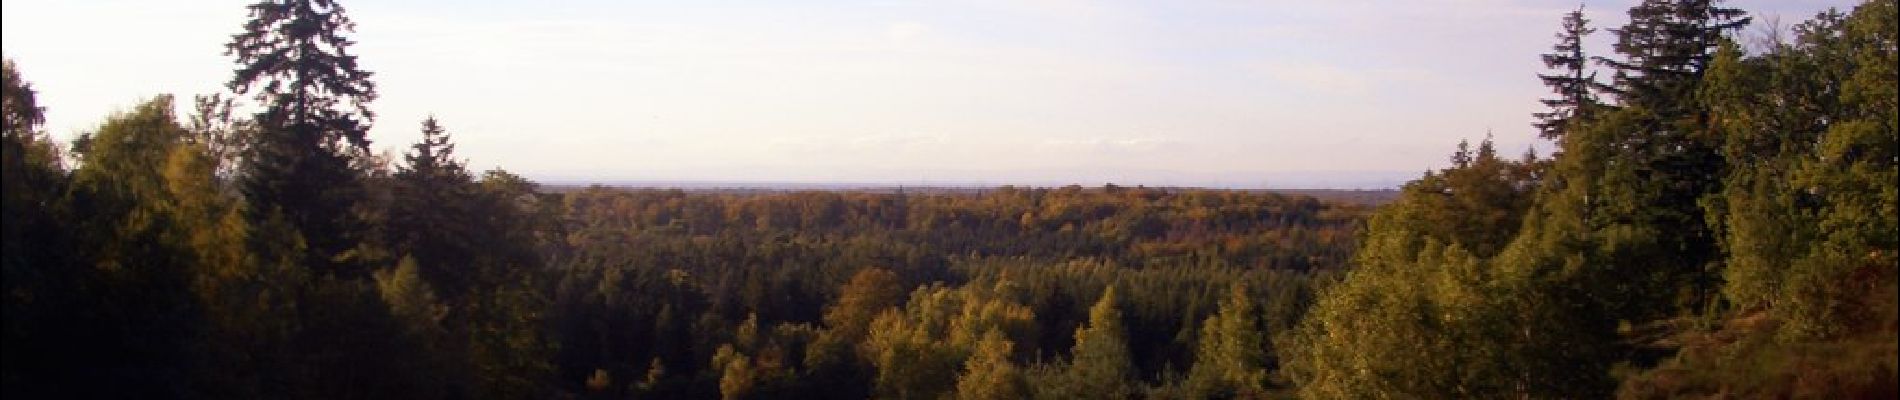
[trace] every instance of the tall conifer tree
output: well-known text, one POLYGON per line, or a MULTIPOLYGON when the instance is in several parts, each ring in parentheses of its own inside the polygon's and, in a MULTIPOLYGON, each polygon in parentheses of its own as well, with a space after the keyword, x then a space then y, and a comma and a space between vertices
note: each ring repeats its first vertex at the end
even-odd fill
POLYGON ((226 47, 239 66, 228 86, 238 94, 252 94, 266 108, 255 117, 259 125, 258 137, 253 139, 241 185, 256 221, 278 218, 303 239, 307 265, 324 267, 322 272, 354 277, 368 276, 362 262, 351 262, 346 255, 358 238, 362 225, 353 213, 360 190, 360 174, 352 164, 355 159, 366 156, 369 140, 365 137, 374 116, 366 104, 377 97, 370 73, 361 69, 347 49, 355 43, 342 35, 355 27, 335 0, 264 0, 249 6, 251 18, 226 47))
POLYGON ((1618 37, 1613 49, 1624 58, 1620 60, 1603 57, 1594 58, 1600 63, 1615 70, 1613 85, 1604 88, 1616 95, 1624 105, 1640 105, 1654 108, 1686 98, 1710 61, 1716 48, 1727 32, 1738 29, 1751 22, 1743 10, 1716 6, 1719 0, 1645 0, 1628 11, 1630 21, 1622 27, 1610 30, 1618 37))
POLYGON ((1581 41, 1596 30, 1588 26, 1589 20, 1584 17, 1582 7, 1565 14, 1561 29, 1556 36, 1558 42, 1552 47, 1553 53, 1543 54, 1541 58, 1546 67, 1555 73, 1538 75, 1543 84, 1551 89, 1556 98, 1539 100, 1551 110, 1534 114, 1537 119, 1536 125, 1542 138, 1555 139, 1561 137, 1566 127, 1574 119, 1586 112, 1596 101, 1591 91, 1595 85, 1595 73, 1586 71, 1587 59, 1581 41))
POLYGON ((500 218, 500 215, 477 216, 478 195, 471 175, 460 162, 454 159, 454 146, 448 133, 433 116, 423 121, 421 127, 422 138, 412 146, 394 175, 394 193, 389 220, 388 232, 397 251, 416 258, 424 277, 451 298, 455 298, 471 284, 473 260, 485 252, 474 241, 493 232, 484 232, 479 223, 486 217, 500 218))
POLYGON ((1750 22, 1741 10, 1719 7, 1714 0, 1646 0, 1628 11, 1630 23, 1613 30, 1619 39, 1614 47, 1621 60, 1597 58, 1617 72, 1608 90, 1619 101, 1616 115, 1593 120, 1588 137, 1564 141, 1563 152, 1591 151, 1611 162, 1591 164, 1573 156, 1576 168, 1558 172, 1557 180, 1582 186, 1587 218, 1605 259, 1598 265, 1612 269, 1606 276, 1641 277, 1606 281, 1614 287, 1613 308, 1636 321, 1704 305, 1714 290, 1719 251, 1703 204, 1718 192, 1727 163, 1720 151, 1718 140, 1707 127, 1707 111, 1697 94, 1703 75, 1726 34, 1750 22))

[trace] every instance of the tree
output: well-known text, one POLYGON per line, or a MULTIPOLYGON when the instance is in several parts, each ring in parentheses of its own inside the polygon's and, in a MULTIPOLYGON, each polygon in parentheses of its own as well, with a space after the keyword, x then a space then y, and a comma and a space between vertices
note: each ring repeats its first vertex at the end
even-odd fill
POLYGON ((1814 265, 1790 279, 1791 291, 1805 301, 1787 305, 1793 336, 1831 336, 1858 326, 1896 325, 1893 302, 1900 273, 1900 236, 1900 190, 1895 187, 1900 178, 1900 95, 1895 88, 1900 69, 1896 47, 1897 8, 1894 0, 1865 2, 1845 24, 1844 34, 1856 67, 1841 88, 1841 102, 1845 117, 1829 127, 1811 156, 1800 167, 1798 183, 1823 201, 1814 265))
POLYGON ((1542 186, 1547 162, 1538 160, 1534 153, 1527 153, 1516 162, 1499 156, 1489 136, 1475 150, 1463 141, 1451 156, 1452 167, 1430 172, 1400 188, 1402 199, 1391 206, 1395 224, 1403 225, 1405 230, 1442 243, 1459 246, 1481 258, 1491 257, 1502 251, 1514 238, 1522 224, 1522 219, 1536 192, 1542 186))
MULTIPOLYGON (((28 347, 8 346, 25 356, 8 355, 8 369, 19 368, 15 360, 31 360, 30 370, 47 373, 21 385, 47 385, 73 396, 106 396, 113 393, 167 398, 185 393, 195 377, 184 367, 195 357, 186 350, 197 333, 199 316, 192 304, 193 245, 186 227, 197 221, 182 221, 167 175, 190 150, 180 144, 185 134, 172 117, 170 97, 160 96, 126 113, 114 115, 100 126, 91 158, 65 182, 62 197, 38 199, 38 204, 25 204, 27 210, 8 210, 8 224, 53 222, 72 230, 51 229, 23 237, 8 237, 7 282, 11 291, 17 279, 27 279, 21 293, 8 294, 8 313, 22 312, 30 326, 8 327, 10 341, 17 330, 40 334, 28 347), (86 387, 79 378, 89 370, 93 377, 113 380, 118 385, 86 387), (15 248, 22 244, 51 245, 52 237, 66 242, 71 248, 15 248), (13 302, 25 302, 28 307, 17 309, 13 302), (38 265, 12 265, 23 260, 38 265), (67 253, 56 258, 46 256, 56 252, 67 253)), ((45 166, 10 158, 7 173, 47 173, 45 166)), ((7 198, 46 195, 27 185, 27 193, 6 193, 7 198)), ((12 136, 8 145, 19 145, 24 136, 12 136)), ((9 314, 8 324, 18 322, 9 314)))
POLYGON ((1534 114, 1537 120, 1535 124, 1540 136, 1546 139, 1559 139, 1574 119, 1582 117, 1596 102, 1591 90, 1596 86, 1595 73, 1586 71, 1587 61, 1583 47, 1583 39, 1595 31, 1584 17, 1583 8, 1565 14, 1560 31, 1556 34, 1557 42, 1552 48, 1553 52, 1544 54, 1541 58, 1545 66, 1557 73, 1538 75, 1543 84, 1551 89, 1557 97, 1539 100, 1550 110, 1534 114))
POLYGON ((1065 390, 1074 398, 1115 399, 1126 398, 1134 393, 1129 381, 1135 378, 1134 367, 1129 351, 1115 289, 1111 285, 1090 309, 1088 324, 1076 331, 1072 361, 1066 374, 1065 390))
POLYGON ((860 342, 876 317, 884 311, 901 305, 904 293, 895 274, 888 270, 880 268, 864 268, 855 273, 848 283, 842 287, 838 301, 826 311, 824 318, 825 324, 831 334, 848 343, 860 342))
MULTIPOLYGON (((1554 188, 1542 180, 1543 162, 1529 157, 1519 163, 1499 159, 1486 141, 1476 152, 1463 145, 1453 155, 1453 167, 1430 173, 1406 185, 1399 198, 1373 214, 1362 232, 1353 270, 1322 291, 1306 318, 1276 344, 1285 371, 1303 396, 1318 398, 1423 398, 1556 397, 1607 394, 1611 386, 1607 378, 1608 328, 1587 292, 1577 291, 1592 282, 1566 274, 1570 261, 1592 268, 1563 241, 1586 232, 1575 225, 1559 224, 1573 219, 1547 215, 1543 207, 1574 213, 1584 208, 1572 203, 1543 203, 1554 188)), ((1565 167, 1598 153, 1571 150, 1559 157, 1565 167)), ((1580 130, 1576 139, 1587 139, 1593 130, 1580 130)))
POLYGON ((873 323, 862 349, 877 371, 874 383, 879 398, 904 399, 934 399, 948 394, 956 388, 957 367, 967 353, 965 349, 955 348, 946 341, 932 335, 932 325, 943 325, 925 315, 923 320, 911 320, 914 316, 892 309, 880 314, 873 323))
POLYGON ((422 138, 415 144, 411 146, 411 151, 404 155, 405 165, 399 167, 398 176, 411 176, 417 182, 438 187, 467 182, 472 179, 462 163, 453 157, 454 145, 451 141, 450 136, 435 117, 431 116, 422 121, 422 138))
POLYGON ((1724 45, 1709 72, 1701 94, 1710 104, 1712 128, 1724 138, 1722 150, 1733 160, 1720 201, 1711 204, 1711 223, 1722 229, 1727 265, 1723 272, 1725 297, 1743 311, 1765 310, 1782 319, 1781 332, 1788 339, 1807 340, 1837 336, 1859 324, 1881 319, 1862 296, 1879 297, 1880 286, 1892 285, 1896 202, 1892 183, 1895 179, 1894 86, 1893 33, 1882 30, 1894 25, 1892 0, 1865 3, 1849 17, 1833 11, 1794 27, 1794 42, 1772 42, 1764 55, 1744 56, 1736 45, 1724 45))
MULTIPOLYGON (((54 208, 64 186, 65 173, 56 147, 39 129, 44 120, 44 109, 38 105, 36 92, 30 83, 24 80, 11 59, 0 61, 0 164, 0 213, 0 240, 4 240, 6 277, 5 282, 8 293, 27 293, 37 289, 22 280, 38 274, 37 269, 47 267, 61 252, 54 245, 61 230, 54 208)), ((23 303, 7 300, 9 318, 15 314, 12 307, 23 303)), ((14 324, 14 320, 8 319, 8 326, 23 326, 14 324)))
POLYGON ((1715 6, 1719 0, 1645 0, 1627 11, 1631 21, 1622 27, 1610 30, 1618 37, 1613 49, 1624 59, 1594 58, 1600 63, 1615 70, 1613 86, 1600 87, 1616 95, 1624 106, 1641 106, 1661 112, 1663 116, 1677 115, 1683 103, 1675 101, 1688 98, 1726 32, 1745 26, 1751 21, 1742 10, 1715 6))
POLYGON ((974 354, 965 364, 965 369, 956 382, 956 398, 960 400, 1007 400, 1028 398, 1029 391, 1021 371, 1010 359, 1014 345, 999 330, 992 328, 977 342, 974 354))
POLYGON ((480 271, 478 260, 507 248, 512 244, 496 242, 486 243, 481 239, 500 234, 495 230, 508 228, 481 223, 489 220, 506 219, 517 213, 499 209, 485 210, 482 204, 485 199, 460 161, 453 159, 454 146, 449 135, 433 116, 422 121, 422 137, 404 156, 404 162, 393 175, 393 193, 387 227, 394 251, 416 258, 424 277, 443 290, 445 297, 458 302, 481 279, 484 272, 493 275, 494 271, 480 271))
POLYGON ((440 325, 449 308, 440 303, 430 285, 419 275, 416 263, 412 258, 404 258, 395 268, 377 271, 374 276, 379 294, 388 305, 393 315, 400 319, 407 325, 406 329, 412 334, 425 337, 431 340, 438 340, 440 325))
POLYGON ((1244 283, 1236 283, 1230 290, 1230 295, 1221 301, 1218 313, 1207 318, 1202 325, 1200 339, 1195 354, 1195 360, 1187 378, 1191 393, 1200 398, 1223 397, 1238 395, 1262 395, 1265 389, 1268 358, 1271 350, 1259 317, 1259 311, 1244 283))
POLYGON ((751 358, 743 353, 739 353, 730 345, 724 345, 719 348, 710 365, 720 372, 719 387, 722 399, 733 400, 744 398, 754 391, 758 383, 751 358))
MULTIPOLYGON (((37 93, 29 82, 25 82, 11 58, 0 62, 0 85, 5 88, 0 98, 0 138, 5 140, 9 157, 17 163, 59 167, 57 150, 49 139, 38 129, 44 121, 44 110, 37 102, 37 93)), ((9 164, 9 169, 15 165, 9 164)))
POLYGON ((213 165, 216 177, 221 187, 227 186, 228 182, 237 175, 243 153, 247 147, 245 141, 253 139, 256 134, 253 120, 234 115, 237 104, 236 99, 219 94, 194 96, 192 112, 185 121, 185 128, 194 134, 187 141, 205 148, 213 165))
MULTIPOLYGON (((67 180, 55 146, 39 131, 44 119, 44 110, 38 105, 36 92, 22 76, 11 59, 0 61, 0 247, 0 268, 4 268, 4 277, 0 282, 5 294, 4 309, 6 344, 21 343, 32 330, 34 314, 43 309, 36 299, 67 291, 54 287, 55 275, 70 273, 72 269, 59 267, 68 252, 64 251, 65 226, 56 210, 67 180)), ((20 379, 15 355, 8 354, 6 358, 5 386, 12 387, 20 379)))
POLYGON ((256 222, 278 217, 306 243, 301 255, 322 273, 358 278, 367 277, 369 264, 350 251, 361 237, 362 221, 353 213, 361 190, 359 175, 351 161, 367 155, 368 141, 366 134, 373 116, 366 104, 376 98, 375 86, 346 49, 355 43, 341 35, 355 27, 335 0, 265 0, 248 6, 251 18, 225 47, 240 66, 227 86, 238 94, 253 94, 265 109, 257 115, 258 137, 251 141, 241 187, 256 222))

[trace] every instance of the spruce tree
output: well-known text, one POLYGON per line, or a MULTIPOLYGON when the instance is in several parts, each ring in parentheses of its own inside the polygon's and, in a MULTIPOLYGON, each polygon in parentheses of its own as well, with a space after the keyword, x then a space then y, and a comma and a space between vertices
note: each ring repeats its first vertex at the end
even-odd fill
POLYGON ((366 156, 369 142, 366 135, 374 116, 366 105, 377 97, 370 73, 361 69, 347 48, 355 43, 342 36, 355 27, 335 0, 264 0, 248 6, 251 18, 225 47, 239 66, 227 87, 239 94, 251 94, 266 108, 255 116, 259 135, 252 140, 240 187, 250 205, 253 221, 280 219, 292 235, 301 236, 305 263, 323 272, 358 278, 367 276, 366 264, 349 256, 361 237, 362 223, 354 212, 361 188, 360 177, 352 162, 366 156))
POLYGON ((1540 136, 1547 139, 1556 139, 1562 136, 1564 131, 1573 119, 1580 117, 1597 103, 1591 91, 1596 84, 1595 73, 1586 71, 1587 61, 1582 42, 1584 38, 1594 32, 1581 7, 1565 14, 1560 31, 1556 34, 1557 42, 1552 48, 1552 53, 1543 54, 1541 58, 1546 68, 1553 69, 1555 73, 1538 75, 1543 84, 1551 89, 1557 97, 1539 100, 1550 110, 1534 114, 1537 120, 1535 124, 1540 136))
POLYGON ((480 256, 506 247, 507 243, 491 243, 487 252, 478 241, 485 236, 497 234, 479 225, 481 221, 506 217, 506 215, 477 215, 478 194, 471 176, 459 161, 454 159, 454 146, 448 133, 434 117, 428 117, 421 124, 422 138, 412 146, 394 175, 394 194, 391 205, 387 232, 391 238, 396 251, 415 258, 423 276, 452 300, 456 299, 474 283, 479 271, 472 270, 480 256))
POLYGON ((1612 309, 1632 320, 1643 320, 1703 306, 1714 290, 1719 252, 1703 204, 1719 191, 1727 163, 1719 149, 1719 140, 1707 128, 1707 111, 1696 94, 1704 73, 1726 33, 1750 21, 1741 10, 1718 7, 1713 0, 1647 0, 1629 10, 1631 21, 1617 30, 1616 50, 1622 60, 1598 59, 1617 72, 1609 90, 1619 102, 1614 114, 1595 117, 1587 129, 1595 133, 1563 143, 1563 152, 1594 151, 1606 161, 1560 171, 1557 180, 1584 190, 1587 218, 1608 274, 1625 278, 1608 281, 1612 309))
POLYGON ((1659 107, 1687 98, 1726 33, 1746 25, 1751 21, 1743 10, 1716 6, 1717 0, 1645 0, 1628 11, 1630 21, 1622 27, 1610 30, 1618 37, 1613 49, 1624 58, 1620 60, 1602 57, 1594 58, 1600 63, 1615 70, 1613 85, 1602 87, 1615 95, 1625 105, 1639 105, 1663 110, 1669 107, 1659 107))

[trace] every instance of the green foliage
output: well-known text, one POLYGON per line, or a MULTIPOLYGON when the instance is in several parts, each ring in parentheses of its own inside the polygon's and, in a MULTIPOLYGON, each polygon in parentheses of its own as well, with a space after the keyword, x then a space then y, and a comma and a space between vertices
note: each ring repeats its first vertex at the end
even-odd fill
MULTIPOLYGON (((335 0, 264 0, 249 6, 250 19, 225 47, 240 66, 227 86, 239 95, 252 94, 265 108, 254 117, 258 128, 246 155, 241 187, 250 210, 252 224, 263 224, 270 219, 282 219, 290 234, 302 236, 302 261, 326 274, 339 274, 351 278, 365 278, 372 263, 360 250, 368 224, 356 208, 363 194, 362 174, 354 163, 367 155, 369 121, 373 116, 366 104, 377 96, 369 73, 361 70, 347 48, 354 43, 342 35, 355 27, 335 0)), ((256 251, 281 250, 261 246, 256 251)))
POLYGON ((933 399, 949 394, 955 387, 958 367, 966 356, 968 349, 956 347, 932 337, 930 327, 913 323, 897 311, 888 310, 877 318, 873 324, 863 350, 877 371, 875 385, 877 397, 899 399, 933 399))
POLYGON ((1612 48, 1623 58, 1619 59, 1600 57, 1594 58, 1600 63, 1615 70, 1613 85, 1599 88, 1616 95, 1622 106, 1648 109, 1666 118, 1694 109, 1686 100, 1695 91, 1695 87, 1713 52, 1726 33, 1747 25, 1750 21, 1745 12, 1738 9, 1717 6, 1718 0, 1645 0, 1628 10, 1629 22, 1619 28, 1611 29, 1617 38, 1612 48))
MULTIPOLYGON (((479 271, 475 268, 496 266, 477 264, 477 257, 486 253, 477 246, 500 241, 484 243, 485 236, 496 236, 498 226, 485 226, 483 219, 471 219, 467 216, 497 212, 508 216, 507 210, 488 210, 483 197, 469 173, 453 157, 453 146, 447 133, 432 116, 422 122, 422 137, 403 158, 405 162, 397 167, 391 183, 393 195, 390 202, 386 232, 396 252, 415 258, 429 279, 455 289, 470 287, 481 280, 491 280, 496 271, 479 271)), ((448 297, 461 299, 461 292, 448 292, 448 297)), ((505 251, 495 251, 496 255, 505 256, 505 251)))
POLYGON ((960 400, 998 400, 1027 398, 1030 392, 1024 377, 1018 367, 1012 362, 1013 345, 1000 330, 992 328, 984 333, 981 340, 975 343, 974 353, 965 364, 965 368, 956 383, 956 398, 960 400))
POLYGON ((395 269, 377 271, 374 276, 378 291, 393 315, 405 322, 413 332, 432 336, 447 313, 447 307, 441 305, 430 285, 420 277, 416 263, 413 258, 404 258, 395 269))
POLYGON ((1567 14, 1543 78, 1556 95, 1537 127, 1560 146, 1552 159, 1499 157, 1489 140, 1460 144, 1447 168, 1426 173, 1368 218, 1364 208, 1272 193, 1116 186, 827 192, 698 191, 544 187, 501 169, 474 175, 455 155, 450 134, 432 117, 422 123, 422 139, 395 165, 366 153, 375 85, 347 51, 350 22, 331 0, 270 0, 251 5, 252 19, 227 47, 240 65, 230 87, 258 99, 265 110, 245 119, 224 96, 201 97, 183 124, 164 95, 112 117, 71 146, 72 166, 39 128, 44 116, 31 86, 6 61, 0 179, 5 359, 0 385, 7 397, 268 398, 1186 398, 1303 396, 1319 398, 1824 397, 1892 397, 1898 305, 1900 112, 1896 112, 1895 1, 1871 0, 1850 13, 1826 12, 1748 53, 1725 37, 1748 19, 1711 1, 1643 1, 1617 33, 1612 84, 1598 84, 1583 65, 1589 28, 1580 11, 1567 14))
POLYGON ((1895 94, 1896 74, 1895 1, 1871 1, 1855 10, 1840 32, 1855 67, 1841 87, 1842 116, 1826 129, 1812 153, 1802 159, 1796 182, 1820 200, 1817 233, 1811 262, 1795 264, 1796 270, 1787 279, 1790 293, 1787 302, 1788 334, 1799 336, 1830 336, 1887 320, 1861 301, 1865 298, 1893 297, 1890 284, 1900 277, 1896 261, 1900 256, 1900 218, 1895 210, 1900 204, 1895 182, 1900 178, 1900 98, 1895 94))
POLYGON ((1001 339, 1034 337, 1035 317, 1033 310, 1007 297, 1008 281, 991 286, 978 283, 952 288, 937 284, 916 289, 902 310, 888 310, 875 318, 862 350, 877 370, 875 385, 879 396, 891 398, 935 398, 950 394, 959 384, 957 380, 958 367, 979 351, 981 337, 991 333, 1004 335, 1001 339))
POLYGON ((1060 397, 1087 399, 1118 399, 1133 396, 1135 388, 1128 384, 1136 372, 1129 351, 1115 289, 1111 285, 1090 309, 1088 324, 1075 331, 1075 344, 1070 362, 1064 375, 1050 389, 1060 397))
MULTIPOLYGON (((1481 258, 1493 257, 1509 245, 1523 223, 1523 217, 1542 182, 1546 163, 1528 153, 1519 161, 1500 159, 1488 137, 1474 150, 1462 141, 1451 157, 1452 167, 1429 173, 1403 187, 1400 200, 1386 207, 1393 216, 1384 223, 1401 225, 1392 227, 1419 237, 1457 246, 1481 258)), ((1372 245, 1366 244, 1359 253, 1362 257, 1372 245)), ((1417 240, 1406 235, 1392 237, 1417 240)), ((1379 237, 1375 232, 1367 237, 1379 237)))
POLYGON ((1765 54, 1745 57, 1735 46, 1725 47, 1712 66, 1703 96, 1709 100, 1715 116, 1712 125, 1725 137, 1724 149, 1734 161, 1720 202, 1711 202, 1729 256, 1723 291, 1727 299, 1743 311, 1766 309, 1783 322, 1780 334, 1791 340, 1831 337, 1882 319, 1865 300, 1880 296, 1881 286, 1894 280, 1895 218, 1895 126, 1894 64, 1893 33, 1881 29, 1893 26, 1892 1, 1874 1, 1863 5, 1850 16, 1831 11, 1795 27, 1793 41, 1772 43, 1765 54))
POLYGON ((1229 297, 1222 300, 1217 314, 1206 319, 1202 326, 1194 363, 1187 376, 1190 392, 1198 398, 1245 396, 1262 396, 1266 389, 1268 360, 1272 350, 1259 319, 1260 313, 1252 299, 1253 294, 1242 284, 1235 284, 1229 297))
POLYGON ((1475 156, 1463 145, 1453 157, 1453 166, 1410 183, 1398 200, 1372 215, 1354 268, 1339 283, 1329 286, 1296 330, 1278 340, 1286 368, 1302 396, 1324 398, 1461 397, 1499 397, 1515 394, 1549 398, 1608 391, 1607 372, 1592 374, 1609 339, 1590 335, 1600 331, 1586 297, 1568 290, 1579 282, 1538 257, 1569 248, 1539 242, 1549 222, 1562 221, 1529 204, 1545 182, 1539 178, 1546 163, 1529 157, 1519 162, 1498 160, 1485 142, 1475 156), (1517 225, 1475 224, 1461 219, 1474 216, 1502 223, 1524 221, 1521 234, 1517 225), (1492 253, 1474 255, 1473 248, 1492 253))
POLYGON ((1584 17, 1583 9, 1580 5, 1577 10, 1566 13, 1562 22, 1561 29, 1556 35, 1558 42, 1552 46, 1552 53, 1543 54, 1541 58, 1546 68, 1556 70, 1555 74, 1538 74, 1539 78, 1545 86, 1550 88, 1557 97, 1539 100, 1551 110, 1533 114, 1537 121, 1534 125, 1539 131, 1539 136, 1548 139, 1558 139, 1575 123, 1587 117, 1587 113, 1600 106, 1591 90, 1602 85, 1595 80, 1595 73, 1587 71, 1588 58, 1584 52, 1583 40, 1597 29, 1588 26, 1589 20, 1584 17))
POLYGON ((1764 54, 1748 56, 1722 35, 1746 22, 1741 12, 1704 1, 1646 1, 1631 9, 1632 23, 1616 30, 1621 60, 1603 60, 1618 72, 1614 85, 1602 87, 1619 101, 1565 123, 1557 158, 1546 162, 1528 161, 1532 185, 1512 185, 1468 157, 1454 156, 1454 168, 1413 182, 1400 199, 1371 217, 1353 271, 1325 291, 1298 329, 1278 342, 1289 374, 1308 398, 1594 397, 1615 394, 1620 396, 1879 397, 1892 393, 1891 335, 1896 326, 1893 205, 1894 156, 1892 31, 1854 26, 1893 27, 1892 1, 1871 1, 1849 16, 1829 12, 1796 27, 1794 42, 1766 42, 1764 54), (1476 198, 1504 201, 1455 202, 1458 173, 1504 188, 1476 198), (1523 225, 1461 230, 1468 214, 1523 225), (1848 355, 1822 368, 1804 352, 1848 355), (1717 287, 1730 308, 1714 302, 1717 287))
POLYGON ((1311 293, 1306 274, 1342 267, 1363 209, 1271 193, 1114 187, 894 193, 758 193, 547 189, 500 169, 475 178, 454 155, 451 137, 434 118, 424 122, 422 141, 394 165, 365 152, 374 85, 347 52, 351 24, 334 1, 261 1, 228 48, 241 65, 229 86, 263 105, 260 114, 234 117, 235 100, 219 95, 199 97, 186 123, 179 123, 166 96, 116 116, 72 146, 80 168, 68 171, 55 147, 38 130, 40 112, 30 87, 6 64, 6 393, 11 397, 134 395, 141 397, 278 398, 397 397, 407 398, 668 397, 1019 397, 1030 393, 1026 377, 1050 370, 1028 360, 1082 353, 1059 381, 1118 381, 1114 395, 1134 395, 1142 377, 1175 376, 1190 362, 1197 330, 1232 282, 1247 282, 1263 301, 1263 325, 1286 327, 1298 319, 1311 293), (1091 319, 1089 303, 1120 280, 1129 315, 1091 319), (90 385, 97 369, 117 385, 90 385))

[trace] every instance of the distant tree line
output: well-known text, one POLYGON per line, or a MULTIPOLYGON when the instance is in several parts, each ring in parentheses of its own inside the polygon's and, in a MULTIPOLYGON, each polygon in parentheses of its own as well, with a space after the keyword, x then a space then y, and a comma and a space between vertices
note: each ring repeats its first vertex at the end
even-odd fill
POLYGON ((46 136, 36 92, 10 60, 4 66, 0 186, 5 348, 0 390, 8 398, 929 398, 998 399, 1239 398, 1893 397, 1896 393, 1899 124, 1896 120, 1895 1, 1872 0, 1847 13, 1831 11, 1746 47, 1733 41, 1747 15, 1707 0, 1647 0, 1632 8, 1611 52, 1600 56, 1582 45, 1593 30, 1580 9, 1565 16, 1542 79, 1553 90, 1534 126, 1558 145, 1552 155, 1502 156, 1489 140, 1459 144, 1448 166, 1406 184, 1397 200, 1375 209, 1270 193, 1139 187, 999 188, 978 193, 834 192, 743 193, 591 188, 556 192, 503 170, 470 172, 441 120, 421 120, 422 138, 397 157, 369 152, 376 85, 350 52, 352 23, 332 0, 264 0, 226 47, 238 64, 227 94, 197 97, 182 118, 172 96, 159 96, 113 116, 69 144, 46 136))

